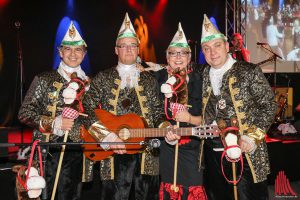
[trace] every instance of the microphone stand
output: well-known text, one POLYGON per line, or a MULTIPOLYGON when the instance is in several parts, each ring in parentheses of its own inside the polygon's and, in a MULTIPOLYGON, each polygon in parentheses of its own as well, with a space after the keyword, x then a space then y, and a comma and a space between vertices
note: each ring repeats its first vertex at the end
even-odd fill
POLYGON ((21 105, 23 101, 23 90, 24 80, 23 63, 23 58, 21 42, 20 37, 20 33, 21 23, 18 21, 17 20, 14 24, 17 30, 17 49, 18 53, 17 54, 18 62, 18 66, 20 70, 20 101, 21 105))
POLYGON ((276 94, 276 89, 277 85, 276 87, 277 81, 277 71, 276 67, 277 68, 276 64, 277 58, 278 58, 282 59, 283 58, 274 52, 273 51, 269 44, 267 44, 269 48, 269 49, 267 48, 263 45, 261 45, 263 48, 273 54, 272 56, 274 61, 274 90, 276 94))

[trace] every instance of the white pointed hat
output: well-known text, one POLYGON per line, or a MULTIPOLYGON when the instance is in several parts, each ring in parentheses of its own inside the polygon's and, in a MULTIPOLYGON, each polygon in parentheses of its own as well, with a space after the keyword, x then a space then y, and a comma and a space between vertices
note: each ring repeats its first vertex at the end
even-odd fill
POLYGON ((71 23, 61 43, 61 45, 74 46, 79 46, 83 45, 83 46, 87 47, 87 44, 85 42, 82 38, 74 24, 72 20, 71 23))
POLYGON ((124 20, 118 34, 117 39, 117 40, 123 38, 136 38, 138 41, 139 43, 139 40, 132 24, 127 12, 126 12, 124 20))
POLYGON ((186 39, 185 34, 183 30, 180 22, 179 21, 178 28, 178 29, 173 38, 170 44, 169 43, 169 47, 181 47, 188 48, 190 49, 189 45, 186 39))
POLYGON ((203 23, 202 25, 202 29, 201 44, 205 42, 207 42, 216 39, 222 39, 227 40, 227 37, 218 30, 209 19, 205 13, 204 15, 203 23))

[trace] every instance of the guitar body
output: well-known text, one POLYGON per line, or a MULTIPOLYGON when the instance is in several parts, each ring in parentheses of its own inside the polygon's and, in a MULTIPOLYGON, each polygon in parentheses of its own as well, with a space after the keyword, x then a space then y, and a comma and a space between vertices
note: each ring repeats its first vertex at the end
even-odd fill
MULTIPOLYGON (((123 135, 119 135, 120 130, 143 128, 145 127, 145 123, 141 117, 137 115, 132 113, 124 115, 118 116, 112 114, 104 110, 96 109, 95 113, 97 117, 109 131, 116 133, 120 138, 126 142, 131 142, 138 143, 144 141, 143 137, 136 138, 132 138, 127 134, 123 135)), ((85 144, 87 145, 82 145, 85 156, 91 160, 96 161, 102 160, 114 154, 115 153, 111 150, 106 151, 101 148, 100 145, 96 145, 85 144)), ((141 150, 142 146, 139 144, 125 144, 126 148, 127 154, 133 154, 137 153, 141 150)), ((82 127, 81 130, 81 138, 86 142, 98 142, 87 130, 82 127)))

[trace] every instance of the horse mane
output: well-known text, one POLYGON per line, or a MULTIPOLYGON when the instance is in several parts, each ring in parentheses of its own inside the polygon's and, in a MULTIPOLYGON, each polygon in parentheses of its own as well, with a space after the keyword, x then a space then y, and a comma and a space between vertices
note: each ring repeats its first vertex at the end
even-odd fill
POLYGON ((187 77, 187 71, 186 69, 182 69, 178 68, 174 70, 172 74, 176 79, 176 81, 173 86, 173 88, 179 87, 175 90, 176 95, 173 95, 170 100, 170 101, 175 103, 179 103, 183 105, 186 105, 188 102, 188 93, 186 77, 187 77))

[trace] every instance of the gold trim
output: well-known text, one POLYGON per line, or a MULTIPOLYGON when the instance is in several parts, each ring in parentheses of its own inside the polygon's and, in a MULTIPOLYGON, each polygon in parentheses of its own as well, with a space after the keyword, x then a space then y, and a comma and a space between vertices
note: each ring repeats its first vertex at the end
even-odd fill
POLYGON ((205 112, 207 104, 211 94, 212 89, 213 88, 209 87, 207 89, 208 96, 207 97, 203 97, 202 101, 203 105, 202 117, 203 119, 202 120, 202 124, 205 124, 205 112))
POLYGON ((147 110, 149 109, 144 106, 144 102, 148 100, 147 99, 146 96, 142 96, 141 97, 140 92, 144 90, 145 89, 141 86, 137 86, 136 88, 135 86, 135 90, 137 95, 141 110, 142 114, 142 115, 149 125, 149 119, 146 118, 146 113, 150 112, 147 110))
POLYGON ((248 154, 245 154, 245 156, 248 162, 252 175, 254 183, 257 183, 257 179, 255 171, 252 163, 250 158, 248 154))
POLYGON ((237 81, 236 77, 230 77, 229 80, 229 88, 231 97, 234 107, 237 117, 239 125, 239 132, 242 136, 244 133, 249 127, 247 123, 242 124, 242 118, 243 120, 246 116, 247 115, 243 112, 239 112, 239 107, 242 107, 243 105, 243 101, 241 100, 235 100, 235 98, 234 96, 238 94, 240 91, 240 89, 238 88, 233 88, 233 84, 237 81))
POLYGON ((109 99, 109 104, 113 106, 113 110, 110 110, 109 112, 115 115, 117 114, 117 104, 120 92, 120 86, 121 80, 119 79, 115 79, 114 82, 117 85, 117 89, 112 88, 111 92, 114 96, 115 94, 115 99, 109 99))

